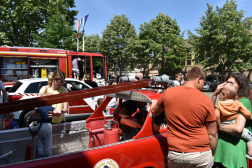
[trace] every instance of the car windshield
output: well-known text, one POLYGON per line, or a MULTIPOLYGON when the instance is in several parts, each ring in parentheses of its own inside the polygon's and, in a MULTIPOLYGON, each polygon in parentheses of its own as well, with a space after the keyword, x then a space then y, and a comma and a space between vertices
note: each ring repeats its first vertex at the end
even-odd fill
POLYGON ((211 82, 212 81, 214 77, 212 76, 207 76, 205 81, 211 82))
POLYGON ((20 82, 16 82, 8 91, 8 93, 12 93, 16 92, 16 90, 23 84, 20 82))

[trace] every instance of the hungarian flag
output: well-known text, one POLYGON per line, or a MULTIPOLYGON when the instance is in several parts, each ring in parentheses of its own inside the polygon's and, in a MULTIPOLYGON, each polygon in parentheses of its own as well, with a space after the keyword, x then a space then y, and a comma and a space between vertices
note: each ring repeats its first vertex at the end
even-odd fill
POLYGON ((81 27, 83 21, 83 17, 81 20, 78 20, 78 24, 77 33, 77 37, 78 39, 79 35, 81 27))
POLYGON ((83 29, 82 33, 84 36, 84 29, 87 19, 89 15, 87 15, 80 20, 78 22, 77 37, 78 39, 79 36, 80 31, 81 33, 81 25, 83 25, 83 29))

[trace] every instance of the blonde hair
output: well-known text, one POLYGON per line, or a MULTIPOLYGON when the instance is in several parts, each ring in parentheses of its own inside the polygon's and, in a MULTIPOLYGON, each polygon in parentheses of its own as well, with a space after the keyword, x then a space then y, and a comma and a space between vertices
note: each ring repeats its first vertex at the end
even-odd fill
POLYGON ((48 77, 48 85, 51 86, 52 86, 53 78, 64 78, 65 80, 65 75, 62 71, 58 70, 53 71, 55 72, 49 74, 48 77))
POLYGON ((14 117, 14 113, 12 111, 11 113, 7 113, 6 112, 5 117, 8 117, 8 119, 13 119, 14 117))
POLYGON ((232 99, 234 99, 237 93, 237 88, 231 83, 227 83, 223 88, 221 91, 221 92, 225 92, 227 94, 227 98, 232 99))

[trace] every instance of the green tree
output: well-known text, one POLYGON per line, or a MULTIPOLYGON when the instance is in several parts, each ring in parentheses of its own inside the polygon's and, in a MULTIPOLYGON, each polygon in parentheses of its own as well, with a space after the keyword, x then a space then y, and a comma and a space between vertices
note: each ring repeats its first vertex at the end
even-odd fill
POLYGON ((70 47, 74 39, 77 39, 72 37, 73 31, 73 26, 69 26, 71 25, 67 22, 66 21, 66 17, 65 15, 61 15, 57 10, 55 14, 48 17, 48 23, 46 24, 44 29, 42 29, 40 33, 34 35, 35 42, 35 46, 49 48, 61 48, 69 50, 72 48, 70 47))
MULTIPOLYGON (((91 34, 93 35, 85 36, 84 41, 85 45, 84 43, 85 46, 84 51, 87 52, 100 52, 100 45, 101 39, 99 35, 97 34, 91 34)), ((81 49, 83 48, 81 47, 80 47, 81 49)))
POLYGON ((158 69, 160 74, 165 72, 165 68, 178 69, 182 69, 181 61, 185 61, 185 50, 183 36, 180 32, 180 28, 177 24, 176 19, 172 20, 170 16, 165 15, 160 12, 155 19, 151 19, 151 21, 140 25, 140 31, 139 35, 140 43, 138 44, 142 46, 142 51, 139 52, 139 60, 146 60, 145 66, 151 62, 153 65, 153 69, 158 69), (159 65, 162 67, 159 69, 159 65))
POLYGON ((101 40, 101 52, 109 58, 113 65, 117 65, 119 69, 120 75, 122 74, 122 71, 126 69, 128 65, 130 65, 135 58, 134 52, 133 54, 132 51, 132 45, 136 38, 137 38, 136 31, 134 27, 129 20, 125 15, 116 15, 111 19, 111 23, 107 25, 105 30, 102 32, 103 36, 101 40))
POLYGON ((197 35, 195 35, 189 32, 189 41, 193 46, 193 50, 201 56, 196 59, 202 64, 203 64, 205 69, 217 72, 221 72, 222 76, 222 81, 225 72, 236 71, 242 71, 245 69, 252 69, 251 63, 252 41, 252 35, 250 31, 251 29, 252 18, 250 17, 243 20, 244 15, 244 11, 240 10, 239 12, 237 9, 237 5, 234 0, 227 0, 221 9, 217 5, 215 11, 210 4, 207 4, 208 9, 202 17, 200 23, 200 27, 196 29, 197 35))
MULTIPOLYGON (((0 21, 1 25, 0 28, 0 32, 6 32, 7 41, 9 41, 9 45, 24 46, 32 46, 34 41, 34 34, 37 34, 46 27, 45 25, 52 20, 52 15, 57 14, 58 12, 65 16, 66 22, 68 22, 70 26, 74 25, 74 18, 77 14, 77 11, 70 9, 75 7, 74 0, 59 0, 55 1, 45 0, 4 0, 0 0, 0 4, 2 4, 0 7, 0 21), (56 13, 55 10, 59 10, 56 13), (52 8, 55 7, 57 8, 52 8)), ((60 31, 62 30, 57 30, 60 31)), ((1 43, 4 44, 6 43, 1 43)))

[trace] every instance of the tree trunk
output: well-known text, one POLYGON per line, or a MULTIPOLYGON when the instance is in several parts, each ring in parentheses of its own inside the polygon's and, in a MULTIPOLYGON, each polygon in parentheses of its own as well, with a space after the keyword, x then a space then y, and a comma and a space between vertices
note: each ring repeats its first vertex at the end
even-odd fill
POLYGON ((221 83, 223 83, 224 79, 225 69, 226 65, 226 61, 223 62, 222 70, 221 79, 221 83))

